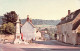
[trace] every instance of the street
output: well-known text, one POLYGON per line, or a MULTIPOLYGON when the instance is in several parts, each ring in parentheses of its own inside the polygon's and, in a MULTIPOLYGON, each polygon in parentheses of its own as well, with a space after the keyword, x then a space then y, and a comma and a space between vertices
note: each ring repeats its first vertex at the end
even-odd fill
POLYGON ((62 43, 55 40, 51 40, 47 41, 33 41, 33 43, 29 44, 24 45, 26 44, 8 44, 10 43, 6 44, 0 44, 0 51, 80 51, 80 47, 69 44, 62 43))

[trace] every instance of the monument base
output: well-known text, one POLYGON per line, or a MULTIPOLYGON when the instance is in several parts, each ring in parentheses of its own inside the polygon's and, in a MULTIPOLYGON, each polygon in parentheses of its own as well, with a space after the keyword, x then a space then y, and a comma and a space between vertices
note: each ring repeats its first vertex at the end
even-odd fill
POLYGON ((29 43, 21 40, 21 34, 16 34, 14 42, 14 44, 29 44, 29 43))
POLYGON ((16 34, 14 42, 14 44, 20 44, 22 40, 21 39, 21 34, 16 34))
POLYGON ((29 44, 29 43, 24 41, 20 41, 19 39, 15 39, 14 44, 29 44))
POLYGON ((18 39, 15 39, 14 44, 20 44, 22 42, 18 39))

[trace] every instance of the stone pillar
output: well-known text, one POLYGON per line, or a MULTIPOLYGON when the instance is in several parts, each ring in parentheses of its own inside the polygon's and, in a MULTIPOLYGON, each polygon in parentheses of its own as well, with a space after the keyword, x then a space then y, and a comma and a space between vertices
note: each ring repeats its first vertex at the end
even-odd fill
POLYGON ((18 16, 16 23, 16 32, 15 37, 14 44, 20 44, 21 43, 21 39, 20 28, 20 23, 19 18, 18 16))

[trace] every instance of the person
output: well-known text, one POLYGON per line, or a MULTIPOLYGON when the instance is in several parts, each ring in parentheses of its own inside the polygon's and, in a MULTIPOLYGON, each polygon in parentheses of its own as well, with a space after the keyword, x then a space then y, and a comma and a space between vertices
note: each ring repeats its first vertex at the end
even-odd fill
POLYGON ((21 33, 21 38, 23 42, 23 33, 21 33))

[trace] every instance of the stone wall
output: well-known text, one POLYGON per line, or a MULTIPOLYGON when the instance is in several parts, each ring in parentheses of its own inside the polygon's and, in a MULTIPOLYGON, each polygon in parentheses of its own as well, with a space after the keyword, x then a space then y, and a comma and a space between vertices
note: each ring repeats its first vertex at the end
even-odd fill
POLYGON ((63 25, 58 25, 57 27, 58 31, 57 29, 59 37, 59 41, 66 42, 64 43, 76 44, 76 35, 77 37, 76 33, 71 32, 73 31, 72 28, 73 25, 70 21, 69 23, 61 24, 63 25))
POLYGON ((13 42, 14 40, 14 35, 0 35, 0 42, 13 42))

